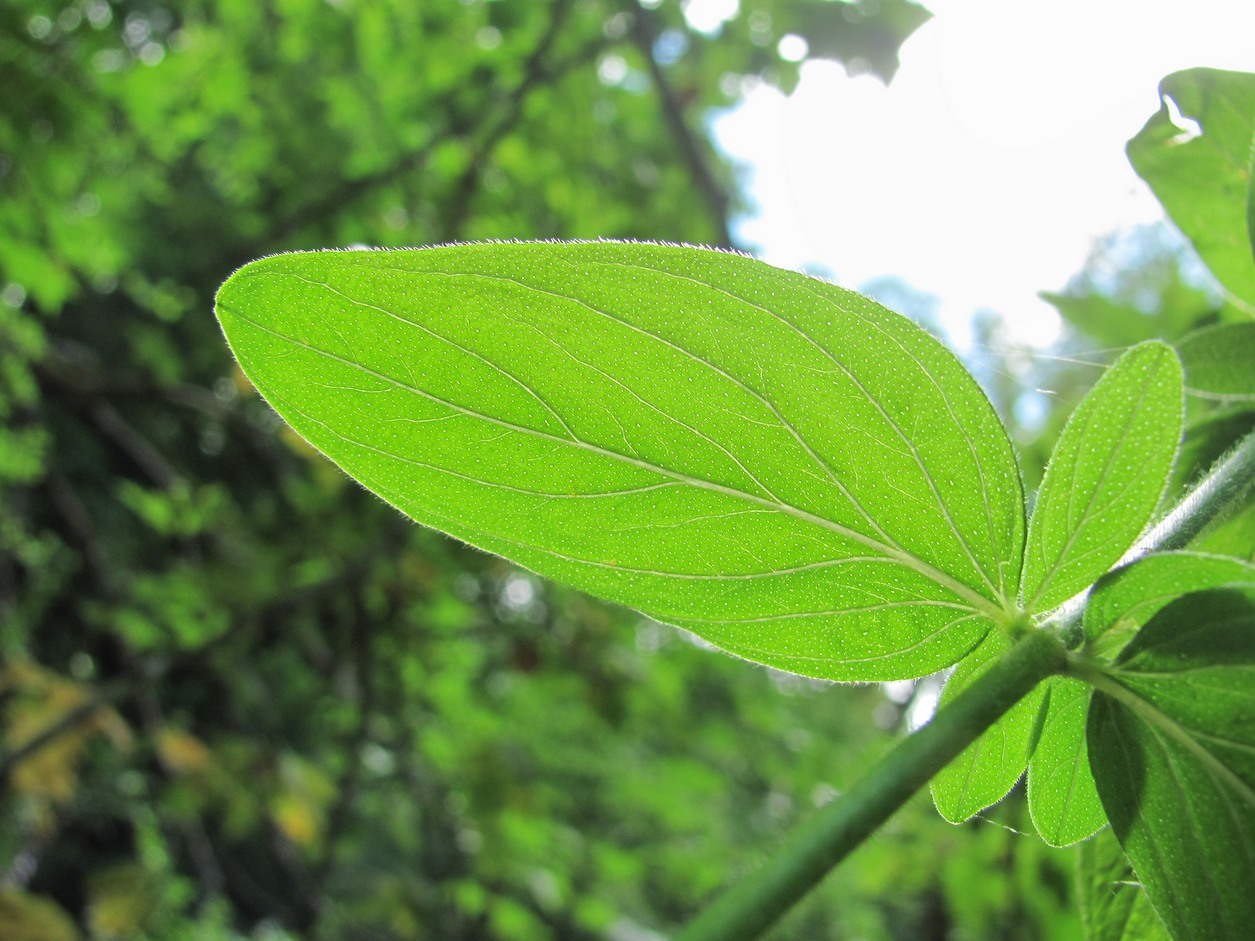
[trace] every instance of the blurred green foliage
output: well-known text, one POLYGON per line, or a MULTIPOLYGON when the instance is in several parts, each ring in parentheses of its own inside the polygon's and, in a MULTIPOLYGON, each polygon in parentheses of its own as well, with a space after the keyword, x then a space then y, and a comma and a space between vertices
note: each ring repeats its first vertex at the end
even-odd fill
MULTIPOLYGON (((851 67, 891 77, 899 44, 927 15, 907 1, 745 0, 717 33, 692 30, 676 2, 322 0, 12 0, 0 6, 0 764, 0 936, 18 939, 653 939, 684 921, 704 898, 770 850, 778 836, 844 787, 902 725, 909 689, 837 688, 772 673, 702 650, 674 631, 551 585, 412 525, 355 486, 284 428, 233 367, 211 313, 212 290, 238 265, 265 252, 321 246, 426 244, 459 239, 617 237, 727 244, 736 173, 712 151, 704 120, 759 80, 792 87, 799 67, 776 50, 789 31, 851 67)), ((1070 856, 1016 833, 1029 825, 1018 793, 987 819, 954 829, 921 797, 780 927, 773 938, 1055 939, 1076 936, 1070 856)), ((1185 290, 1190 308, 1175 337, 1208 305, 1185 290)))

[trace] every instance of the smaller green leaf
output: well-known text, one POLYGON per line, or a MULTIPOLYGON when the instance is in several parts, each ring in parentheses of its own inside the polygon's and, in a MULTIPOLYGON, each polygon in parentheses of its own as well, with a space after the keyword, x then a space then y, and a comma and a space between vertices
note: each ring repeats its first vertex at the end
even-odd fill
POLYGON ((1077 884, 1079 905, 1086 941, 1171 941, 1166 928, 1147 898, 1117 840, 1110 833, 1102 833, 1078 847, 1077 866, 1077 884))
POLYGON ((1255 270, 1248 227, 1248 176, 1255 119, 1255 74, 1197 68, 1171 74, 1160 83, 1161 108, 1129 143, 1126 151, 1135 170, 1148 183, 1174 223, 1189 238, 1214 275, 1229 292, 1248 303, 1255 303, 1255 270))
POLYGON ((1112 827, 1150 899, 1177 941, 1246 941, 1255 920, 1255 816, 1255 591, 1216 589, 1184 596, 1157 613, 1122 653, 1111 673, 1087 676, 1095 689, 1087 729, 1095 782, 1112 827))
POLYGON ((1195 331, 1181 340, 1177 347, 1185 372, 1187 389, 1204 397, 1250 401, 1255 400, 1255 322, 1216 325, 1195 331))
MULTIPOLYGON (((1105 634, 1138 627, 1175 599, 1189 593, 1228 585, 1255 584, 1255 566, 1230 557, 1182 551, 1152 554, 1120 568, 1103 577, 1092 590, 1083 615, 1086 635, 1092 644, 1105 634)), ((1113 653, 1105 644, 1102 653, 1113 653)))
MULTIPOLYGON (((959 824, 1004 798, 1022 775, 1033 751, 1046 684, 1041 684, 1012 708, 932 780, 931 791, 937 810, 949 821, 959 824)), ((1004 632, 994 631, 971 653, 959 663, 943 691, 940 701, 942 707, 986 671, 1011 648, 1012 642, 1004 632)))
POLYGON ((1054 846, 1068 846, 1090 837, 1107 823, 1091 773, 1085 736, 1085 727, 1091 692, 1085 683, 1066 677, 1055 677, 1048 684, 1046 714, 1028 770, 1028 798, 1031 817, 1038 832, 1046 842, 1054 846))
POLYGON ((1039 296, 1054 307, 1062 318, 1102 347, 1123 348, 1133 338, 1143 337, 1151 333, 1167 340, 1174 340, 1188 332, 1199 322, 1216 312, 1214 296, 1186 281, 1181 275, 1179 262, 1171 257, 1156 257, 1153 263, 1155 274, 1153 280, 1140 271, 1130 285, 1119 287, 1116 297, 1104 292, 1111 288, 1104 284, 1101 291, 1094 283, 1080 282, 1070 286, 1066 292, 1040 292, 1039 296), (1150 318, 1138 302, 1145 297, 1147 291, 1153 291, 1158 299, 1158 308, 1150 318))
POLYGON ((1130 548, 1151 519, 1162 497, 1179 442, 1183 418, 1183 382, 1180 364, 1172 348, 1160 342, 1147 342, 1130 349, 1107 372, 1076 409, 1064 429, 1048 465, 1029 527, 1021 592, 1025 608, 1032 612, 1047 611, 1093 583, 1130 548))

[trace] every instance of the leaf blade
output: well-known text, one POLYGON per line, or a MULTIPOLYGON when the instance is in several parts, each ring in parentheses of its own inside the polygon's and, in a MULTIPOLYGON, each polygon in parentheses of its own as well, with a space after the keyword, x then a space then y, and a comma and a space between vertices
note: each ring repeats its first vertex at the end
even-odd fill
POLYGON ((1047 694, 1047 712, 1028 769, 1028 799, 1031 818, 1037 831, 1046 842, 1055 847, 1068 846, 1089 838, 1107 823, 1093 779, 1085 736, 1086 721, 1091 692, 1085 684, 1069 677, 1055 677, 1050 682, 1047 694))
POLYGON ((1115 570, 1099 580, 1090 594, 1083 616, 1083 621, 1088 643, 1092 646, 1106 633, 1119 628, 1122 622, 1130 628, 1144 624, 1157 612, 1184 594, 1227 585, 1255 583, 1255 566, 1231 557, 1183 551, 1155 553, 1115 570))
POLYGON ((1196 68, 1173 73, 1160 82, 1161 108, 1127 145, 1128 156, 1135 170, 1150 186, 1176 226, 1191 240, 1203 260, 1228 292, 1248 305, 1255 304, 1255 258, 1252 254, 1246 203, 1252 139, 1255 134, 1255 75, 1204 68, 1196 68), (1169 101, 1187 122, 1193 122, 1202 133, 1196 134, 1176 123, 1169 101))
MULTIPOLYGON (((1039 716, 1048 684, 1040 684, 1017 703, 932 779, 931 788, 934 804, 943 817, 953 823, 961 823, 1003 799, 1023 775, 1035 745, 1039 716)), ((1004 632, 990 632, 979 646, 960 662, 943 691, 939 706, 944 708, 945 704, 978 678, 1012 648, 1012 641, 1004 632)))
POLYGON ((1190 391, 1208 398, 1241 402, 1255 402, 1255 323, 1220 324, 1200 329, 1185 336, 1177 345, 1190 391))
POLYGON ((284 418, 356 478, 417 520, 545 574, 690 629, 726 649, 786 669, 842 680, 915 675, 952 662, 974 645, 1013 595, 1023 529, 1018 473, 1005 434, 979 388, 947 351, 911 323, 849 292, 730 254, 660 245, 517 243, 406 251, 275 256, 242 269, 220 290, 218 315, 244 369, 284 418))
POLYGON ((1032 612, 1047 611, 1087 587, 1121 557, 1143 531, 1162 498, 1179 442, 1183 420, 1183 382, 1180 364, 1171 346, 1153 341, 1131 348, 1110 368, 1071 415, 1051 456, 1029 525, 1022 589, 1025 608, 1032 612))
POLYGON ((1183 597, 1156 614, 1121 655, 1109 679, 1100 677, 1091 708, 1088 735, 1096 784, 1114 831, 1160 916, 1178 939, 1237 939, 1246 937, 1255 915, 1255 900, 1249 892, 1233 891, 1233 887, 1252 885, 1255 876, 1255 609, 1249 592, 1220 588, 1183 597))

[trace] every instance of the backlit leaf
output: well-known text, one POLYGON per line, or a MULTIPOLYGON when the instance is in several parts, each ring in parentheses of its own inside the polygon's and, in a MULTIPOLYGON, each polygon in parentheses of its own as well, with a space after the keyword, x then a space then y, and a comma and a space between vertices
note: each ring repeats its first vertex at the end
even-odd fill
POLYGON ((1090 678, 1095 688, 1087 729, 1095 782, 1112 826, 1149 897, 1177 941, 1219 941, 1249 939, 1255 917, 1255 797, 1255 608, 1251 593, 1218 588, 1182 597, 1156 614, 1122 653, 1109 673, 1090 678))
POLYGON ((1170 74, 1160 84, 1161 108, 1128 144, 1127 153, 1136 171, 1148 183, 1172 220, 1190 240, 1225 289, 1248 304, 1255 304, 1255 269, 1248 226, 1247 205, 1252 136, 1255 131, 1255 74, 1197 68, 1170 74))
POLYGON ((905 319, 843 289, 733 254, 676 246, 614 243, 459 245, 411 251, 328 252, 274 256, 244 267, 221 288, 216 307, 227 338, 250 380, 291 425, 354 477, 413 518, 539 572, 692 631, 731 652, 781 668, 837 680, 918 676, 956 661, 1013 605, 1023 529, 1020 478, 1003 428, 974 380, 942 345, 905 319))
POLYGON ((1179 443, 1183 418, 1182 369, 1171 346, 1149 341, 1127 351, 1103 376, 1069 418, 1048 464, 1029 527, 1022 591, 1026 609, 1036 612, 1049 610, 1089 586, 1123 555, 1146 527, 1162 497, 1179 443))
POLYGON ((1208 397, 1244 401, 1255 401, 1255 322, 1213 325, 1191 333, 1180 341, 1177 346, 1185 372, 1187 386, 1191 391, 1208 397))
MULTIPOLYGON (((1158 611, 1182 595, 1210 588, 1238 584, 1255 584, 1255 566, 1230 557, 1182 551, 1152 554, 1120 568, 1103 577, 1091 591, 1084 613, 1085 633, 1091 645, 1106 633, 1137 628, 1144 624, 1158 611)), ((1114 651, 1104 645, 1098 652, 1114 655, 1114 651)))
POLYGON ((1086 721, 1091 691, 1085 683, 1066 677, 1054 677, 1048 683, 1046 714, 1028 769, 1028 797, 1030 813, 1035 827, 1044 840, 1054 846, 1067 846, 1090 837, 1107 823, 1091 774, 1085 735, 1086 721))
MULTIPOLYGON (((932 796, 939 812, 951 822, 962 822, 1001 800, 1021 777, 1033 751, 1040 711, 1047 685, 1041 684, 1023 698, 931 780, 932 796)), ((955 670, 943 691, 940 703, 942 707, 998 661, 1013 645, 1004 632, 991 632, 977 649, 967 656, 955 670)))

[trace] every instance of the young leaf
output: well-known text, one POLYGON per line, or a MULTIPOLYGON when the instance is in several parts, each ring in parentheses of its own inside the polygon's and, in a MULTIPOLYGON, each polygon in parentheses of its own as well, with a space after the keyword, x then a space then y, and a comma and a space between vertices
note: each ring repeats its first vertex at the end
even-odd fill
MULTIPOLYGON (((1155 553, 1113 571, 1098 581, 1089 595, 1083 617, 1086 636, 1091 648, 1105 633, 1139 628, 1169 603, 1185 594, 1228 585, 1255 584, 1255 566, 1231 557, 1181 551, 1155 553)), ((1108 647, 1099 652, 1114 654, 1108 647)))
MULTIPOLYGON (((1038 719, 1047 684, 1039 684, 931 780, 931 791, 937 810, 948 820, 959 824, 1004 798, 1024 772, 1035 743, 1038 719)), ((1005 632, 995 631, 987 635, 979 647, 962 660, 947 683, 940 701, 941 708, 985 672, 1011 648, 1012 642, 1005 632)))
POLYGON ((1238 941, 1249 938, 1255 915, 1255 787, 1255 593, 1218 589, 1184 596, 1156 614, 1122 653, 1110 672, 1085 677, 1096 687, 1088 721, 1089 747, 1096 784, 1111 825, 1155 907, 1178 941, 1238 941))
POLYGON ((1091 695, 1091 689, 1080 681, 1066 677, 1054 677, 1047 685, 1046 715, 1028 769, 1028 799, 1030 814, 1037 831, 1048 844, 1060 847, 1074 844, 1091 836, 1107 823, 1092 776, 1085 738, 1086 719, 1091 695))
POLYGON ((1185 372, 1187 387, 1193 392, 1207 397, 1243 401, 1255 401, 1255 323, 1246 322, 1211 326, 1195 331, 1183 338, 1177 345, 1185 372))
POLYGON ((1117 840, 1109 833, 1104 833, 1078 847, 1077 866, 1077 882, 1079 906, 1086 941, 1171 941, 1169 934, 1140 886, 1117 840))
POLYGON ((1248 174, 1255 123, 1255 75, 1202 68, 1169 74, 1160 84, 1161 108, 1128 144, 1128 156, 1137 173, 1148 183, 1174 223, 1191 240, 1201 257, 1228 292, 1250 304, 1255 303, 1255 270, 1247 217, 1248 174))
POLYGON ((354 477, 416 520, 539 572, 692 631, 730 652, 783 669, 832 679, 867 680, 918 676, 957 661, 1013 603, 1023 529, 1022 493, 1013 454, 1001 424, 974 380, 942 345, 905 319, 840 288, 733 254, 678 246, 618 243, 465 245, 406 251, 328 252, 274 256, 241 268, 218 292, 217 315, 242 368, 280 415, 354 477))
POLYGON ((1070 417, 1051 456, 1029 526, 1021 591, 1027 611, 1047 611, 1082 590, 1109 569, 1135 541, 1150 520, 1162 496, 1178 446, 1183 418, 1182 368, 1171 346, 1149 341, 1130 349, 1102 377, 1070 417))

